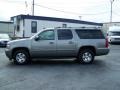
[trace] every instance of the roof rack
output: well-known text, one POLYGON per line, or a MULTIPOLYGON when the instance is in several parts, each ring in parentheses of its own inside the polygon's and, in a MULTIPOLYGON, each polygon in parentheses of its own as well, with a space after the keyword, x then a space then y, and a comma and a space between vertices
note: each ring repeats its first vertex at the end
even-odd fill
POLYGON ((54 27, 58 29, 63 29, 64 28, 64 29, 68 28, 73 29, 71 28, 75 29, 73 28, 84 29, 99 29, 103 28, 99 26, 91 27, 87 27, 83 26, 81 27, 54 27))

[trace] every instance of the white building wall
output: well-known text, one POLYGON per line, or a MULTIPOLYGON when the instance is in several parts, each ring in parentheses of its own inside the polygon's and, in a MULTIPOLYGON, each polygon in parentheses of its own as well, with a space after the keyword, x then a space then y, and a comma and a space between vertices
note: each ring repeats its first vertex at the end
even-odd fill
POLYGON ((19 27, 19 30, 15 30, 15 36, 18 37, 23 37, 23 20, 19 20, 21 21, 18 23, 17 23, 19 27))
MULTIPOLYGON (((97 26, 95 25, 91 25, 83 24, 71 23, 61 22, 53 21, 49 21, 45 20, 47 21, 43 20, 35 20, 29 19, 25 19, 25 28, 24 26, 25 32, 24 33, 25 37, 29 37, 34 35, 36 33, 31 33, 31 22, 33 21, 37 21, 37 32, 38 32, 42 29, 48 28, 61 27, 62 27, 63 24, 67 24, 67 27, 86 27, 84 26, 90 27, 97 26)), ((24 34, 22 33, 24 31, 22 30, 22 26, 21 25, 21 30, 19 31, 22 31, 22 32, 19 33, 19 36, 22 36, 24 34)), ((20 24, 23 25, 22 21, 20 24)))

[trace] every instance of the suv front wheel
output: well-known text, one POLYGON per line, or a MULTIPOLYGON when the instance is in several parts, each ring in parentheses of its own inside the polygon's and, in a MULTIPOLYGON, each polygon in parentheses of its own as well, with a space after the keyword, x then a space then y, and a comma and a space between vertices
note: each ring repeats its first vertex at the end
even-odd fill
POLYGON ((92 63, 94 59, 94 52, 90 49, 85 49, 81 50, 78 56, 78 60, 80 63, 87 64, 92 63))
POLYGON ((27 64, 30 60, 29 59, 29 55, 27 51, 25 50, 18 50, 14 52, 13 57, 15 65, 16 64, 18 64, 22 65, 23 64, 27 64))

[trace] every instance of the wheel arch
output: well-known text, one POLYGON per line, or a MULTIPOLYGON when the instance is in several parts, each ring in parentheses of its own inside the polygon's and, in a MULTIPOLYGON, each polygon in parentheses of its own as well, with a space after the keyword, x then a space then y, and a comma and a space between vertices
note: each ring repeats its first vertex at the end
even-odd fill
POLYGON ((94 46, 83 46, 79 48, 78 55, 80 52, 81 51, 85 49, 89 49, 92 50, 95 55, 96 55, 96 50, 94 46))
POLYGON ((20 50, 24 50, 28 52, 28 53, 30 57, 30 53, 28 48, 26 47, 17 47, 13 49, 12 52, 12 58, 13 56, 15 52, 15 51, 20 50))

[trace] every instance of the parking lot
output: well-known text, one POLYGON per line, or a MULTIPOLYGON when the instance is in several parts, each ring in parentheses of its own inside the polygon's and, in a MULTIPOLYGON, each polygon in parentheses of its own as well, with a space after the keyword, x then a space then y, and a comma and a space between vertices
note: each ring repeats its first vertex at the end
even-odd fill
POLYGON ((94 63, 89 65, 85 65, 79 64, 74 60, 64 60, 66 59, 60 60, 49 60, 51 61, 45 60, 35 61, 28 65, 24 65, 20 66, 21 65, 15 65, 9 61, 4 52, 4 48, 0 48, 0 90, 120 90, 120 44, 118 45, 111 45, 110 48, 111 49, 109 54, 106 56, 102 56, 96 57, 94 63))

